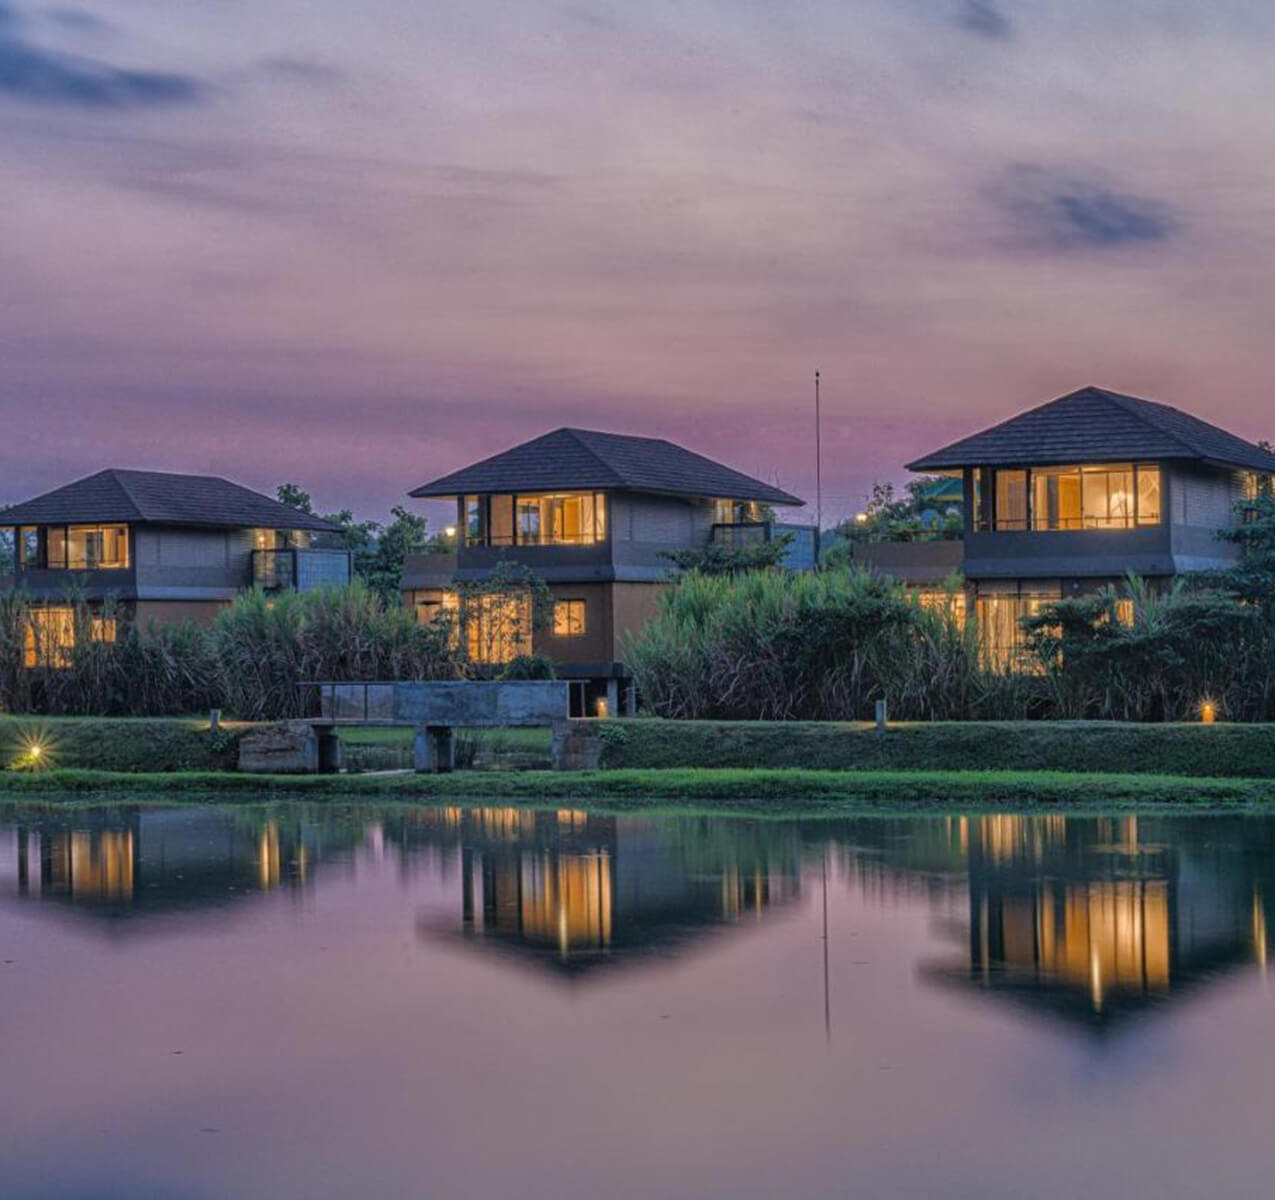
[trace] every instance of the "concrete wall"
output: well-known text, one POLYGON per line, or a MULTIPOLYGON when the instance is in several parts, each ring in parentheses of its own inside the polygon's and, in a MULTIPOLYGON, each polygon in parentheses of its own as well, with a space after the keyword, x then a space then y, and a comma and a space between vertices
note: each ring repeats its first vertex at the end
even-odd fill
POLYGON ((554 635, 551 628, 537 632, 534 637, 535 652, 561 663, 606 663, 614 660, 614 643, 612 601, 613 584, 568 584, 556 583, 549 586, 555 600, 584 600, 586 607, 585 634, 575 637, 560 637, 554 635))
POLYGON ((664 583, 617 582, 612 589, 612 601, 614 636, 613 658, 617 661, 623 661, 622 644, 626 632, 634 631, 657 614, 660 595, 671 585, 664 583))
POLYGON ((200 625, 207 625, 229 605, 229 601, 209 600, 138 600, 134 606, 137 622, 144 626, 150 619, 161 624, 180 624, 190 621, 200 625))
POLYGON ((656 582, 665 577, 674 566, 663 555, 668 551, 708 545, 711 534, 713 510, 711 503, 680 498, 623 493, 615 493, 612 498, 613 529, 612 554, 616 580, 656 582))
POLYGON ((134 543, 137 596, 142 599, 187 600, 228 599, 252 582, 252 536, 250 530, 197 529, 155 526, 145 526, 134 529, 134 543))
POLYGON ((940 585, 953 574, 961 571, 964 559, 964 547, 961 541, 852 543, 853 560, 856 564, 866 566, 886 576, 914 585, 940 585))
POLYGON ((1172 552, 1176 568, 1181 571, 1224 569, 1239 559, 1239 547, 1218 539, 1217 530, 1234 525, 1235 519, 1234 506, 1240 501, 1242 493, 1241 475, 1237 472, 1193 464, 1179 464, 1170 468, 1169 507, 1172 552))

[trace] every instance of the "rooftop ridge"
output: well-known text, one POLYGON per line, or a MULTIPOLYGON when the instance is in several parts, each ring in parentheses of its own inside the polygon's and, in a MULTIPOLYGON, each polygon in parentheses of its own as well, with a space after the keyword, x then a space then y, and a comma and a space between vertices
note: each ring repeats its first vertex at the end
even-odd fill
MULTIPOLYGON (((1160 418, 1160 413, 1164 411, 1176 411, 1160 403, 1097 387, 1091 387, 1087 390, 1114 402, 1124 411, 1155 428, 1157 432, 1169 438, 1180 446, 1189 454, 1197 453, 1192 446, 1160 418)), ((1179 415, 1191 416, 1179 411, 1179 415)))

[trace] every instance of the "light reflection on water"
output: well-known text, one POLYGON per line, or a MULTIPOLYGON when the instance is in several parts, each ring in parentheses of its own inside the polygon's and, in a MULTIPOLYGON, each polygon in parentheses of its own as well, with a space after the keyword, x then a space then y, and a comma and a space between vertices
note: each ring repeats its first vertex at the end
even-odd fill
POLYGON ((1255 817, 868 817, 834 821, 632 816, 508 808, 281 807, 18 809, 0 815, 0 1145, 11 1195, 823 1195, 1063 1195, 1153 1191, 1163 1195, 1259 1195, 1275 1157, 1262 1117, 1275 1050, 1268 1049, 1267 932, 1275 890, 1275 820, 1255 817))

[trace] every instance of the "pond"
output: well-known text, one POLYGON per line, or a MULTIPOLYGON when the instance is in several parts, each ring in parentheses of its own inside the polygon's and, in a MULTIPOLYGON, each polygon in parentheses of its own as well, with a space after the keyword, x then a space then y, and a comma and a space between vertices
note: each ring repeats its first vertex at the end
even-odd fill
POLYGON ((0 1143, 5 1195, 28 1197, 717 1196, 1010 1197, 1268 1195, 1275 1162, 1269 1099, 1275 1074, 1275 992, 1268 977, 1268 926, 1275 914, 1275 820, 1254 816, 916 816, 794 821, 493 808, 278 806, 0 809, 0 1143))

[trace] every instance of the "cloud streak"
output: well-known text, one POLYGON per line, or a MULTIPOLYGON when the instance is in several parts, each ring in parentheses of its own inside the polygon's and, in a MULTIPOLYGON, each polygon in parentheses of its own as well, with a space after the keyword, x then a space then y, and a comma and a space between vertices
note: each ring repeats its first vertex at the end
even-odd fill
POLYGON ((1015 164, 991 190, 993 200, 1014 223, 1019 234, 1038 247, 1055 251, 1102 250, 1163 243, 1179 232, 1179 222, 1164 203, 1117 188, 1104 179, 1079 172, 1030 164, 1015 164))
POLYGON ((964 0, 956 19, 958 26, 966 31, 991 40, 1007 40, 1013 36, 1014 27, 1007 15, 991 0, 964 0))
POLYGON ((69 55, 35 45, 21 38, 16 10, 0 2, 0 96, 33 104, 105 110, 157 107, 198 102, 207 94, 204 85, 191 76, 177 73, 123 69, 104 62, 69 55))

